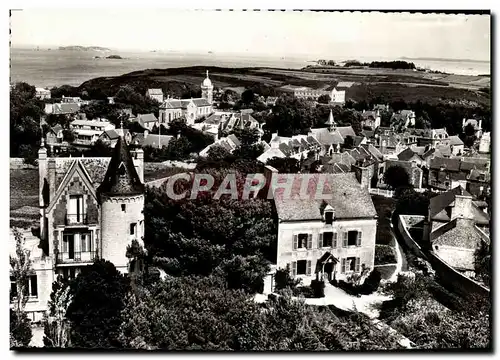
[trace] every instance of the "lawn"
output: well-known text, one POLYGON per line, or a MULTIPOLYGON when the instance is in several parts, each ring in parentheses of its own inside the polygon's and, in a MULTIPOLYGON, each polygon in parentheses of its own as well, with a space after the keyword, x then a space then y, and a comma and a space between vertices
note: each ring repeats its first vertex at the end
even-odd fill
POLYGON ((372 195, 372 199, 378 216, 378 220, 376 238, 376 244, 387 245, 395 246, 395 244, 391 233, 390 222, 390 218, 391 214, 394 209, 395 205, 395 201, 394 199, 381 196, 377 195, 372 195))
POLYGON ((39 186, 38 169, 10 169, 10 210, 18 209, 24 206, 38 206, 38 190, 39 186))

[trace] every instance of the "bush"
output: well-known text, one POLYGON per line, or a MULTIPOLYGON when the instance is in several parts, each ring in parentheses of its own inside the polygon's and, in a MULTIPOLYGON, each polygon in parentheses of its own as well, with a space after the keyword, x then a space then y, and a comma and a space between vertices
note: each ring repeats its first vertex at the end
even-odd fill
POLYGON ((293 279, 290 275, 290 268, 288 264, 285 269, 278 269, 275 274, 275 290, 280 290, 288 288, 294 289, 295 288, 301 283, 301 279, 293 279))
POLYGON ((367 295, 371 294, 377 290, 380 284, 381 276, 380 272, 375 268, 369 275, 366 279, 362 285, 356 285, 352 283, 341 280, 337 282, 336 286, 340 288, 349 294, 354 296, 367 295))
POLYGON ((320 298, 325 297, 325 291, 324 293, 325 286, 324 281, 320 280, 312 280, 311 283, 310 287, 312 290, 314 299, 315 298, 320 298))
POLYGON ((11 348, 18 347, 28 347, 32 337, 31 321, 29 319, 27 315, 24 311, 20 312, 17 312, 11 309, 10 310, 10 326, 11 344, 11 348))
POLYGON ((397 262, 395 252, 393 247, 389 245, 386 245, 376 244, 375 249, 375 265, 378 265, 393 264, 397 262))

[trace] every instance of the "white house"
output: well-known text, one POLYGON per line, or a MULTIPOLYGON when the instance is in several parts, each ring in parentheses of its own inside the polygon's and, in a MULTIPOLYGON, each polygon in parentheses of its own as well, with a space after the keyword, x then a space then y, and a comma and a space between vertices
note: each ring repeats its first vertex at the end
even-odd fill
POLYGON ((107 120, 103 119, 96 119, 90 120, 82 119, 78 119, 70 122, 70 129, 75 133, 75 139, 74 144, 86 145, 90 145, 94 144, 105 131, 115 129, 115 126, 107 120))

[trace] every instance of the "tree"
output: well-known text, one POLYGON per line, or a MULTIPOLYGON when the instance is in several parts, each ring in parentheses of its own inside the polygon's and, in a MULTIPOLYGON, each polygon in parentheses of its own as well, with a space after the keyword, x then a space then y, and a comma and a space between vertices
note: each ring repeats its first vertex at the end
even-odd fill
POLYGON ((298 173, 300 170, 300 164, 298 160, 294 158, 286 157, 288 158, 281 158, 275 157, 273 158, 272 158, 267 161, 267 165, 271 166, 277 169, 279 173, 298 173))
POLYGON ((231 154, 227 149, 219 145, 215 145, 209 148, 207 159, 211 161, 222 161, 230 156, 231 154))
POLYGON ((48 305, 49 310, 48 315, 45 315, 43 320, 44 332, 43 342, 45 347, 62 348, 70 347, 69 338, 70 329, 69 322, 66 318, 67 311, 71 302, 70 286, 69 281, 60 276, 59 275, 52 285, 52 291, 48 305))
POLYGON ((74 141, 75 139, 75 134, 72 130, 66 129, 64 129, 63 132, 63 140, 68 142, 70 143, 74 141))
POLYGON ((343 149, 346 150, 352 149, 354 146, 354 140, 352 136, 348 135, 344 140, 343 149))
POLYGON ((125 305, 124 300, 129 288, 128 279, 118 271, 111 262, 99 259, 90 266, 84 267, 76 279, 71 283, 70 292, 73 299, 67 311, 67 317, 71 323, 70 341, 74 347, 99 349, 120 347, 120 343, 118 339, 120 325, 122 321, 121 313, 125 305))
POLYGON ((14 307, 10 312, 10 325, 11 347, 27 347, 31 340, 32 335, 31 324, 25 312, 25 306, 28 299, 28 291, 29 277, 33 274, 32 263, 30 256, 30 251, 26 249, 25 242, 26 240, 18 229, 13 229, 13 234, 15 238, 16 248, 16 256, 9 256, 10 260, 10 273, 11 277, 15 282, 15 288, 14 293, 10 293, 11 302, 14 299, 14 307))
POLYGON ((321 95, 319 96, 317 101, 319 102, 317 103, 328 104, 329 104, 331 100, 330 96, 327 94, 323 95, 321 95))
POLYGON ((492 285, 490 284, 491 278, 491 246, 484 241, 483 240, 476 250, 474 254, 474 265, 476 276, 479 280, 485 283, 489 287, 492 285))
POLYGON ((410 184, 409 180, 409 176, 405 168, 398 165, 394 165, 387 168, 384 174, 384 182, 388 185, 393 189, 398 189, 396 188, 407 186, 410 184))
POLYGON ((251 89, 247 89, 242 93, 241 98, 242 102, 247 105, 252 104, 250 103, 254 102, 255 96, 254 91, 251 89))

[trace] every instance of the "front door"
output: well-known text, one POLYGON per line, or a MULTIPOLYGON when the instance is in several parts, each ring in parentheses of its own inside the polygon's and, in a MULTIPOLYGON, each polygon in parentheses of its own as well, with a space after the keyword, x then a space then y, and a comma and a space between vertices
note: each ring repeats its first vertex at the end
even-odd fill
POLYGON ((72 235, 68 237, 68 258, 70 259, 74 259, 75 256, 74 235, 72 235))
POLYGON ((333 274, 334 266, 333 262, 327 262, 324 266, 324 272, 328 281, 331 281, 332 279, 333 274))

